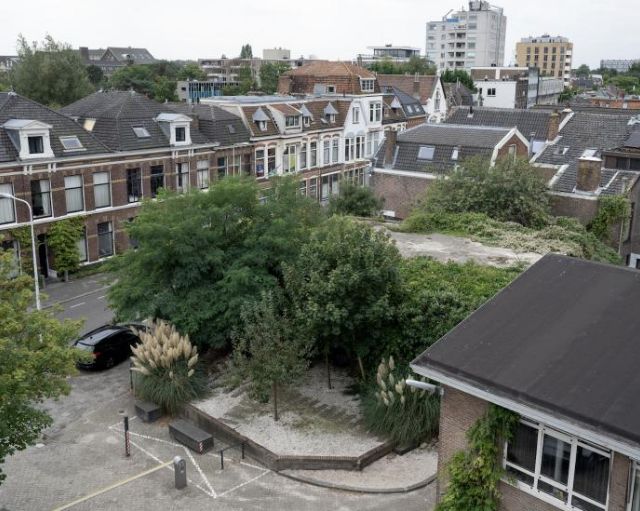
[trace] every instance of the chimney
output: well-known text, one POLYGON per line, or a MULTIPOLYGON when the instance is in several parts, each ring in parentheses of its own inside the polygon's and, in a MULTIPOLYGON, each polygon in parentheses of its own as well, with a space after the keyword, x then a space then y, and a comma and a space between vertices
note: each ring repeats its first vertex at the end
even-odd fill
POLYGON ((570 108, 566 108, 564 109, 563 109, 560 115, 560 123, 562 123, 569 115, 573 113, 572 109, 570 108))
POLYGON ((191 123, 190 125, 192 130, 199 130, 200 128, 199 121, 199 117, 192 104, 190 107, 191 112, 190 113, 191 123))
POLYGON ((81 58, 85 63, 88 62, 89 62, 89 52, 88 47, 79 47, 79 53, 81 58))
POLYGON ((550 116, 549 120, 548 129, 547 140, 552 141, 556 139, 559 133, 560 117, 558 113, 554 111, 550 116))
POLYGON ((578 159, 578 166, 576 180, 576 191, 581 192, 592 193, 596 191, 600 185, 601 175, 602 159, 597 157, 588 157, 584 156, 578 159))
POLYGON ((391 167, 393 163, 394 156, 397 143, 397 131, 392 129, 386 132, 385 149, 383 165, 386 167, 391 167))
POLYGON ((418 73, 415 73, 414 77, 413 86, 413 97, 416 99, 420 99, 420 82, 418 73))

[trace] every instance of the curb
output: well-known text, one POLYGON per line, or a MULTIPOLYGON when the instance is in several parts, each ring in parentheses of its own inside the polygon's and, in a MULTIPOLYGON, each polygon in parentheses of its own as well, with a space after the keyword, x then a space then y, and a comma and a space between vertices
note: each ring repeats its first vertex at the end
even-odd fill
POLYGON ((106 286, 101 288, 86 292, 76 296, 68 298, 49 304, 43 306, 42 309, 46 309, 54 307, 54 306, 70 302, 80 298, 82 298, 98 292, 106 290, 110 288, 110 286, 106 286))
POLYGON ((278 474, 295 481, 304 483, 319 487, 336 490, 346 491, 354 493, 369 494, 389 494, 408 493, 425 487, 429 485, 437 479, 437 475, 435 474, 422 481, 406 487, 384 488, 367 488, 357 487, 326 482, 316 479, 304 476, 298 476, 281 471, 278 474))

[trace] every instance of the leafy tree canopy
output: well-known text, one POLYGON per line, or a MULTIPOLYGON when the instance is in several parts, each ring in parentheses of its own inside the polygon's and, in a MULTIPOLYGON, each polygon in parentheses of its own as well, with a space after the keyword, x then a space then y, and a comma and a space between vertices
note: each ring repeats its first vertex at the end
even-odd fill
POLYGON ((441 78, 443 82, 448 83, 457 83, 458 81, 461 83, 471 91, 476 93, 476 88, 474 84, 473 80, 470 74, 464 70, 460 69, 453 70, 447 69, 441 74, 441 78))
POLYGON ((280 75, 289 70, 290 70, 290 66, 283 62, 264 62, 260 68, 260 73, 261 90, 267 94, 272 94, 276 92, 280 75))
POLYGON ((18 50, 19 60, 13 67, 11 71, 11 81, 16 92, 36 101, 52 107, 64 106, 77 100, 91 93, 94 89, 90 81, 84 64, 77 51, 73 50, 68 44, 55 41, 51 36, 47 35, 42 43, 35 42, 30 45, 22 35, 18 40, 18 50))
POLYGON ((436 75, 436 69, 434 65, 424 57, 412 56, 407 63, 397 63, 389 58, 385 58, 380 61, 375 62, 368 66, 371 70, 381 74, 411 74, 432 75, 436 75))
POLYGON ((308 237, 310 229, 323 218, 317 204, 297 193, 298 183, 292 179, 275 181, 263 204, 259 200, 259 191, 254 179, 226 178, 211 187, 208 193, 166 194, 162 200, 143 203, 140 214, 129 227, 131 236, 140 242, 137 249, 128 251, 113 260, 112 268, 119 280, 110 290, 110 301, 119 318, 130 319, 150 317, 168 320, 200 346, 228 347, 232 331, 239 325, 241 306, 261 293, 282 284, 282 264, 290 262, 296 257, 299 247, 308 237))
MULTIPOLYGON (((33 310, 33 281, 25 274, 12 278, 15 267, 12 252, 0 251, 0 463, 17 450, 22 450, 36 441, 43 429, 52 424, 50 416, 37 405, 45 399, 54 398, 69 392, 69 386, 66 377, 75 372, 76 350, 69 347, 70 343, 78 334, 79 322, 67 320, 61 322, 54 318, 51 312, 33 310)), ((0 469, 0 481, 5 477, 0 469)))
POLYGON ((383 199, 376 197, 371 188, 367 186, 362 186, 349 182, 341 184, 338 196, 331 196, 329 204, 329 210, 330 214, 335 214, 350 215, 364 217, 374 216, 379 214, 383 204, 383 199))
POLYGON ((198 80, 202 81, 207 79, 207 75, 197 63, 193 62, 187 62, 178 73, 178 80, 198 80))
POLYGON ((86 67, 86 69, 89 80, 94 87, 101 85, 104 79, 104 74, 101 68, 98 66, 91 64, 86 67))
POLYGON ((246 44, 242 46, 240 54, 240 58, 244 59, 248 59, 253 58, 252 48, 250 44, 246 44))
POLYGON ((575 72, 577 76, 586 77, 590 76, 591 71, 588 65, 584 64, 582 64, 577 68, 575 72))

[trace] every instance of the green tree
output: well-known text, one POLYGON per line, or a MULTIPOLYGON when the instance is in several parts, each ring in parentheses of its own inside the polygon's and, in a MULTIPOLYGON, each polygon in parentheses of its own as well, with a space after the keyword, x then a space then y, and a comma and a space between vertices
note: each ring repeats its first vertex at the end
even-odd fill
POLYGON ((630 94, 634 94, 640 91, 640 78, 639 78, 625 74, 620 74, 608 80, 610 84, 612 84, 630 94))
POLYGON ((582 64, 577 68, 575 72, 577 76, 583 77, 587 77, 590 75, 591 71, 588 65, 584 64, 582 64))
POLYGON ((460 69, 453 70, 447 69, 441 75, 441 80, 446 83, 457 83, 458 81, 466 87, 473 92, 476 92, 476 88, 473 81, 471 75, 464 70, 460 69))
POLYGON ((155 77, 152 68, 148 65, 134 65, 136 64, 123 67, 114 72, 111 76, 108 83, 111 88, 119 90, 133 90, 139 93, 152 97, 153 95, 154 81, 155 77))
POLYGON ((187 62, 178 73, 178 80, 197 80, 202 81, 207 79, 207 75, 197 63, 193 62, 187 62))
POLYGON ((409 61, 403 65, 403 69, 405 73, 413 74, 428 75, 434 75, 436 71, 435 67, 431 65, 428 60, 424 57, 417 56, 413 55, 415 56, 410 57, 409 61))
POLYGON ((244 95, 250 91, 255 90, 256 85, 251 67, 248 65, 242 65, 238 72, 238 78, 240 94, 244 95))
POLYGON ((64 280, 68 281, 68 272, 78 270, 80 261, 77 243, 81 238, 84 230, 84 218, 73 218, 54 222, 48 230, 47 235, 48 245, 54 253, 55 261, 55 267, 57 272, 64 272, 64 280))
POLYGON ((5 72, 0 72, 0 92, 7 92, 12 90, 11 82, 10 78, 9 73, 5 72))
POLYGON ((524 159, 500 158, 493 167, 487 159, 477 157, 465 160, 459 168, 433 183, 427 193, 422 208, 428 212, 465 213, 484 213, 495 220, 516 222, 527 227, 542 227, 548 223, 549 209, 545 181, 538 171, 524 159))
POLYGON ((267 94, 272 94, 276 92, 280 75, 290 70, 290 66, 283 62, 266 62, 261 65, 259 75, 260 73, 261 90, 267 94))
POLYGON ((250 44, 246 44, 242 46, 240 54, 240 58, 243 59, 249 59, 253 58, 252 48, 250 44))
POLYGON ((95 65, 91 64, 86 67, 87 75, 91 84, 95 87, 97 87, 103 83, 105 77, 103 72, 101 68, 95 65))
POLYGON ((136 250, 130 250, 112 260, 112 269, 119 280, 110 288, 109 299, 119 318, 126 319, 149 317, 171 321, 178 330, 200 346, 226 347, 231 339, 231 333, 239 324, 242 305, 263 291, 276 287, 282 282, 282 265, 295 259, 300 246, 308 237, 310 228, 320 221, 321 215, 317 204, 297 193, 298 183, 290 178, 274 182, 264 204, 260 204, 258 187, 254 179, 227 178, 216 183, 207 193, 165 194, 162 201, 144 202, 139 215, 129 227, 130 235, 140 243, 136 250))
POLYGON ((369 67, 371 70, 380 74, 402 74, 402 72, 390 58, 386 57, 381 60, 373 63, 369 67))
MULTIPOLYGON (((43 429, 52 424, 52 418, 38 405, 45 399, 56 398, 69 392, 67 377, 75 372, 75 362, 78 356, 76 351, 68 346, 78 333, 79 323, 67 320, 61 322, 54 318, 51 311, 33 311, 33 283, 30 277, 23 275, 11 279, 14 266, 12 253, 0 250, 0 464, 4 462, 5 458, 18 450, 22 450, 36 441, 43 429)), ((0 482, 6 476, 0 471, 0 482)))
POLYGON ((329 204, 329 214, 335 214, 350 215, 364 217, 374 216, 379 214, 383 204, 383 199, 376 197, 371 188, 367 186, 362 186, 348 182, 342 184, 338 195, 331 197, 329 204))
POLYGON ((400 256, 398 250, 386 234, 347 217, 333 216, 314 232, 309 242, 304 245, 296 262, 285 266, 286 289, 290 295, 298 325, 307 336, 315 340, 317 346, 327 362, 328 383, 331 387, 328 360, 331 348, 340 347, 357 359, 364 380, 365 375, 363 359, 373 352, 378 344, 384 342, 383 329, 393 316, 393 308, 400 289, 400 278, 399 274, 400 256))
POLYGON ((67 105, 91 93, 94 89, 89 80, 85 66, 77 51, 73 50, 69 45, 55 41, 51 36, 47 35, 44 41, 39 45, 36 41, 30 46, 22 35, 18 40, 18 50, 19 60, 13 67, 11 71, 11 80, 16 92, 38 102, 54 107, 67 105))
POLYGON ((154 83, 152 91, 153 91, 153 99, 159 102, 172 101, 176 101, 178 100, 176 92, 177 82, 161 76, 162 77, 157 77, 154 83))
POLYGON ((270 393, 274 409, 274 420, 278 421, 278 391, 282 386, 293 383, 300 378, 308 367, 311 344, 302 336, 296 335, 294 327, 282 306, 282 299, 272 292, 263 291, 259 300, 251 302, 243 306, 241 314, 242 326, 235 335, 233 356, 234 366, 239 370, 241 375, 249 379, 252 387, 252 393, 261 400, 267 400, 270 393))

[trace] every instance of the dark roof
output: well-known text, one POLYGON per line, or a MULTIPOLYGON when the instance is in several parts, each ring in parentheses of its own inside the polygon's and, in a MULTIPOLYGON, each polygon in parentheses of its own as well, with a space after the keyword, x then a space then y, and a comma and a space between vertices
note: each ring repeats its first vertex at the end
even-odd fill
POLYGON ((321 60, 314 61, 286 72, 285 76, 301 76, 334 77, 356 77, 368 79, 375 79, 376 75, 372 71, 352 63, 339 61, 328 61, 321 60))
MULTIPOLYGON (((496 145, 509 133, 510 129, 487 127, 465 126, 438 124, 423 124, 398 134, 396 150, 393 163, 390 167, 395 170, 401 170, 423 172, 441 172, 451 168, 465 159, 475 156, 491 157, 496 145), (419 158, 420 149, 423 146, 434 146, 433 158, 429 160, 419 158), (457 159, 452 159, 455 147, 459 153, 457 159)), ((387 142, 385 140, 375 155, 375 166, 379 168, 384 167, 383 161, 387 142)))
MULTIPOLYGON (((59 110, 64 114, 77 119, 81 123, 86 119, 97 119, 91 133, 113 150, 122 151, 169 147, 169 141, 159 125, 154 119, 160 114, 172 111, 171 107, 157 102, 141 94, 130 91, 98 91, 59 110), (133 127, 144 127, 151 136, 143 138, 136 137, 133 127)), ((190 130, 192 142, 196 144, 205 144, 209 141, 192 125, 190 130)))
POLYGON ((413 367, 434 370, 498 396, 512 399, 524 405, 582 425, 592 430, 640 444, 640 372, 637 367, 640 356, 640 316, 635 305, 640 302, 640 271, 550 254, 544 257, 498 294, 414 360, 413 367))
POLYGON ((378 74, 377 77, 381 90, 386 87, 394 87, 400 89, 405 93, 414 97, 419 100, 422 104, 426 104, 428 99, 432 97, 438 80, 438 76, 428 75, 404 75, 378 74))
POLYGON ((640 175, 640 172, 615 169, 602 169, 600 186, 602 195, 620 195, 629 190, 635 183, 640 175))
POLYGON ((173 103, 167 106, 172 110, 192 117, 197 116, 199 121, 198 131, 206 137, 211 142, 217 142, 222 146, 227 146, 250 141, 250 134, 240 117, 212 104, 199 104, 173 103))
POLYGON ((639 148, 640 150, 640 129, 635 129, 629 136, 625 141, 623 145, 625 146, 623 147, 634 148, 639 148))
POLYGON ((11 141, 6 131, 2 126, 7 121, 11 119, 37 120, 52 126, 50 133, 50 141, 52 150, 55 156, 59 157, 106 153, 110 150, 91 134, 87 132, 73 120, 66 116, 34 101, 14 93, 0 93, 0 162, 14 161, 18 159, 18 151, 11 141), (74 136, 78 137, 84 149, 80 151, 65 151, 58 137, 65 136, 74 136))
POLYGON ((567 169, 560 172, 552 185, 552 190, 562 192, 572 192, 576 184, 577 163, 579 159, 587 149, 596 149, 598 153, 606 149, 621 147, 633 127, 628 123, 632 116, 628 113, 624 115, 616 114, 616 115, 578 111, 573 114, 561 131, 557 142, 546 147, 536 159, 536 163, 559 166, 568 165, 567 169), (569 149, 563 154, 565 146, 569 149))
POLYGON ((156 60, 150 52, 145 48, 119 47, 107 47, 104 53, 110 52, 119 62, 124 63, 128 62, 129 58, 138 64, 151 63, 157 62, 156 60))
MULTIPOLYGON (((406 93, 397 87, 391 86, 387 86, 383 88, 382 92, 387 95, 392 95, 396 97, 402 106, 403 112, 407 118, 423 117, 426 115, 421 103, 420 100, 406 93)), ((385 96, 385 102, 390 105, 393 100, 392 97, 385 96)))
POLYGON ((443 87, 448 103, 452 106, 473 106, 473 96, 471 91, 466 86, 459 82, 453 83, 443 82, 443 87))
POLYGON ((529 140, 531 133, 535 133, 535 140, 547 140, 549 120, 553 111, 543 110, 519 109, 507 109, 483 107, 473 107, 473 115, 470 107, 461 106, 452 109, 445 123, 465 125, 502 127, 508 128, 517 127, 520 132, 529 140))

